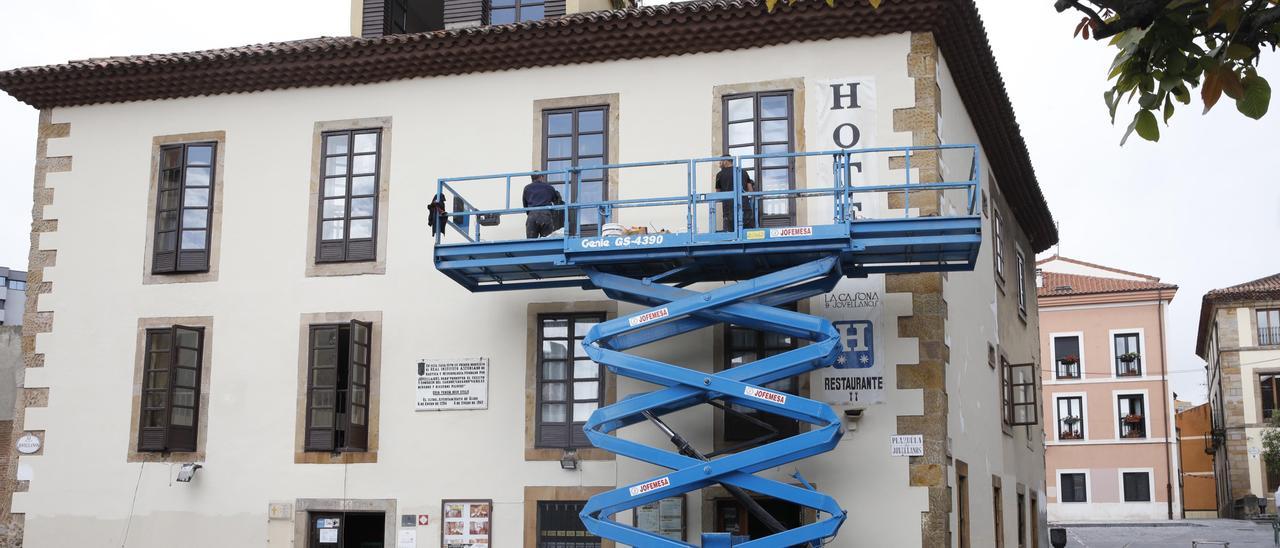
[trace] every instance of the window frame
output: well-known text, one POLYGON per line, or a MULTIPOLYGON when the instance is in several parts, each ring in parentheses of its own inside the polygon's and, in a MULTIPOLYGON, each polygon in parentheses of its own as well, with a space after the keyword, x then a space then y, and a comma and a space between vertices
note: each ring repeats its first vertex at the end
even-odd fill
POLYGON ((993 199, 992 223, 993 237, 993 252, 994 268, 997 281, 1003 285, 1005 279, 1004 275, 1005 271, 1004 262, 1004 249, 1003 218, 998 207, 993 199))
MULTIPOLYGON (((1061 469, 1056 471, 1058 481, 1057 486, 1058 494, 1057 499, 1059 504, 1087 504, 1091 502, 1091 492, 1090 471, 1086 469, 1061 469), (1080 475, 1083 479, 1082 491, 1083 490, 1083 500, 1065 500, 1063 487, 1065 483, 1062 478, 1069 475, 1080 475)), ((1073 495, 1075 490, 1073 485, 1073 495)))
MULTIPOLYGON (((795 89, 772 89, 723 94, 720 98, 721 116, 720 120, 721 152, 722 156, 738 156, 730 150, 748 146, 752 148, 751 154, 763 154, 764 147, 785 145, 788 153, 797 151, 795 89), (785 117, 763 117, 761 106, 761 97, 786 97, 787 111, 785 117), (731 145, 729 138, 729 128, 732 123, 752 122, 752 141, 748 144, 731 145), (787 122, 786 141, 763 141, 762 122, 775 122, 782 120, 787 122), (731 101, 752 97, 752 117, 743 119, 731 119, 729 105, 731 101)), ((759 218, 759 227, 791 226, 796 224, 799 214, 795 197, 781 198, 755 198, 753 212, 759 218), (787 214, 765 214, 765 201, 785 201, 787 214)), ((762 169, 759 159, 751 159, 751 167, 743 167, 752 177, 758 192, 764 189, 762 169)), ((795 190, 797 186, 797 168, 795 158, 787 158, 786 172, 788 179, 787 190, 795 190)), ((782 166, 770 166, 766 169, 783 170, 782 166)))
POLYGON ((1087 403, 1087 393, 1057 393, 1053 395, 1054 407, 1054 439, 1059 442, 1076 442, 1089 439, 1088 430, 1087 403), (1076 416, 1070 414, 1073 407, 1078 407, 1080 420, 1075 427, 1069 427, 1073 431, 1079 429, 1080 438, 1063 438, 1062 433, 1065 426, 1063 421, 1069 416, 1076 416), (1076 406, 1071 405, 1071 400, 1079 400, 1076 406), (1063 402, 1067 402, 1065 410, 1066 416, 1064 416, 1063 402))
POLYGON ((1011 364, 1001 355, 1002 401, 1002 414, 1004 418, 1004 423, 1009 426, 1031 426, 1038 423, 1038 392, 1036 383, 1038 368, 1037 364, 1033 362, 1017 364, 1011 364), (1017 413, 1019 408, 1030 408, 1029 419, 1017 420, 1017 413), (1015 369, 1021 372, 1023 382, 1014 382, 1015 369), (1024 396, 1024 401, 1019 402, 1016 396, 1021 392, 1024 396), (1030 390, 1018 390, 1030 386, 1030 390), (1026 394, 1031 398, 1026 402, 1026 394))
POLYGON ((303 452, 365 453, 370 451, 369 434, 370 427, 373 374, 372 360, 374 349, 373 322, 352 319, 346 322, 312 323, 307 326, 306 398, 304 414, 303 452), (330 387, 316 387, 318 351, 334 350, 334 381, 332 406, 317 406, 315 400, 318 392, 330 387), (315 426, 313 411, 318 409, 331 409, 331 426, 315 426), (337 336, 331 348, 320 345, 317 339, 319 331, 334 329, 337 336), (354 387, 361 384, 357 372, 362 365, 364 369, 364 404, 353 401, 354 387), (327 443, 321 443, 313 438, 313 431, 328 429, 331 433, 327 443), (341 379, 344 360, 346 364, 347 377, 345 390, 341 379), (346 338, 347 356, 342 356, 344 329, 346 338), (356 421, 357 410, 363 410, 363 423, 356 421), (356 335, 361 332, 365 333, 366 342, 360 343, 356 335), (346 413, 340 413, 338 409, 347 409, 346 413), (358 348, 365 345, 363 352, 358 348))
POLYGON ((1146 373, 1143 367, 1143 359, 1145 355, 1145 337, 1142 329, 1121 329, 1119 330, 1110 330, 1110 351, 1112 359, 1112 374, 1114 378, 1142 378, 1146 373), (1132 338, 1134 347, 1130 348, 1126 342, 1125 348, 1139 355, 1132 364, 1125 365, 1121 360, 1118 345, 1122 338, 1126 340, 1132 338), (1125 370, 1134 370, 1134 372, 1129 372, 1125 370))
MULTIPOLYGON (((1150 412, 1147 405, 1149 398, 1146 391, 1115 391, 1113 396, 1116 430, 1116 439, 1150 439, 1150 412), (1140 401, 1139 409, 1141 413, 1141 421, 1134 423, 1130 423, 1125 420, 1127 414, 1122 410, 1125 406, 1122 401, 1140 401), (1128 424, 1139 424, 1141 436, 1133 436, 1127 435, 1135 427, 1128 424)), ((1134 404, 1130 403, 1129 408, 1131 412, 1134 404)))
MULTIPOLYGON (((771 415, 747 408, 733 410, 744 414, 751 418, 738 417, 727 411, 720 412, 722 440, 726 447, 732 447, 756 440, 771 439, 779 439, 801 433, 800 422, 778 415, 771 415), (755 436, 730 436, 731 426, 735 426, 734 431, 752 423, 752 419, 760 421, 776 429, 778 434, 764 432, 755 436)), ((786 337, 791 341, 786 345, 770 346, 767 342, 769 332, 728 324, 722 329, 723 353, 719 371, 727 371, 733 367, 733 355, 737 352, 750 352, 756 356, 755 361, 800 348, 800 340, 796 337, 786 337), (735 330, 748 332, 755 337, 750 350, 741 350, 734 344, 733 335, 735 330)), ((799 375, 764 385, 767 388, 794 395, 801 396, 802 384, 799 375), (792 384, 790 389, 781 388, 775 385, 784 381, 792 384)), ((797 303, 788 303, 778 307, 790 311, 798 311, 797 303)))
POLYGON ((320 132, 317 198, 316 211, 314 262, 318 265, 327 264, 378 262, 380 200, 382 191, 384 140, 385 127, 378 126, 345 129, 329 129, 320 132), (330 196, 326 194, 327 180, 340 178, 345 182, 341 196, 344 205, 342 217, 327 217, 325 211, 325 201, 337 201, 339 195, 330 196), (356 153, 354 147, 356 135, 375 134, 375 147, 372 153, 356 153), (353 180, 358 177, 373 177, 372 194, 354 194, 353 180), (325 222, 343 221, 343 237, 339 239, 325 239, 325 222), (352 217, 352 201, 369 199, 373 208, 368 216, 352 217), (328 154, 328 139, 344 135, 348 139, 345 153, 328 154), (354 173, 356 156, 372 156, 374 172, 354 173), (370 223, 369 237, 351 238, 352 221, 366 221, 370 223), (346 158, 346 173, 332 176, 328 170, 329 158, 346 158), (351 258, 353 244, 364 244, 368 245, 368 256, 358 253, 355 258, 351 258), (337 248, 341 250, 340 257, 332 255, 337 248))
POLYGON ((1084 332, 1057 332, 1049 334, 1050 354, 1053 358, 1054 368, 1053 381, 1077 381, 1086 379, 1085 356, 1083 350, 1085 346, 1084 332), (1058 347, 1058 339, 1070 339, 1075 338, 1077 349, 1075 355, 1078 361, 1075 365, 1077 376, 1063 376, 1064 367, 1071 368, 1060 363, 1060 359, 1066 356, 1059 356, 1058 347))
POLYGON ((597 409, 606 405, 607 397, 608 374, 605 367, 596 363, 596 377, 578 379, 575 374, 574 362, 581 361, 576 353, 576 340, 586 335, 577 333, 575 328, 579 320, 595 320, 596 325, 607 321, 608 315, 603 311, 584 311, 580 312, 546 312, 537 314, 535 328, 536 332, 534 388, 534 448, 572 450, 594 448, 581 430, 586 421, 574 421, 573 408, 575 404, 595 402, 597 409), (567 341, 565 357, 556 361, 565 362, 565 379, 544 379, 544 363, 547 359, 543 351, 544 342, 562 340, 567 341), (543 406, 548 402, 544 398, 544 384, 559 383, 564 385, 564 399, 549 402, 565 405, 566 422, 549 422, 543 420, 543 406), (597 394, 595 399, 577 399, 574 389, 577 382, 597 382, 597 394), (565 445, 546 440, 545 425, 562 426, 568 429, 565 445), (544 325, 548 320, 565 320, 567 324, 565 337, 546 337, 544 325), (575 434, 580 434, 581 438, 575 440, 575 434))
POLYGON ((1255 342, 1257 346, 1271 346, 1280 345, 1280 308, 1276 307, 1255 308, 1255 331, 1256 338, 1255 342))
POLYGON ((1122 503, 1151 503, 1156 502, 1156 497, 1154 479, 1154 468, 1121 468, 1117 470, 1119 493, 1119 501, 1122 503), (1128 474, 1144 474, 1147 478, 1147 485, 1146 500, 1130 500, 1127 486, 1125 480, 1128 474))
POLYGON ((156 193, 152 213, 153 219, 150 275, 164 275, 208 273, 211 269, 215 223, 214 212, 217 207, 218 181, 219 141, 207 139, 158 144, 156 175, 154 182, 156 193), (187 176, 191 168, 208 168, 208 184, 204 187, 189 187, 187 176), (183 249, 183 233, 189 231, 204 231, 203 247, 183 249), (188 188, 205 188, 207 195, 204 206, 186 206, 188 188), (187 229, 186 210, 205 210, 204 227, 187 229), (189 157, 191 148, 210 148, 208 164, 191 164, 189 157), (177 191, 177 199, 173 208, 164 208, 165 192, 177 191), (166 171, 177 170, 178 177, 171 189, 164 186, 166 171), (166 168, 166 152, 178 150, 177 165, 166 168), (168 230, 163 227, 162 218, 165 213, 174 213, 174 227, 168 230), (173 250, 163 249, 163 235, 173 233, 173 250), (196 264, 183 265, 185 257, 195 257, 196 264), (163 257, 172 254, 171 264, 163 257))
MULTIPOLYGON (((541 140, 540 165, 542 170, 549 170, 550 162, 567 162, 569 167, 579 167, 583 157, 590 159, 599 156, 601 166, 610 164, 610 105, 606 103, 545 108, 541 110, 541 140), (581 113, 600 110, 601 130, 584 132, 580 128, 581 113), (580 140, 584 135, 592 136, 601 135, 601 149, 599 154, 580 154, 580 140), (569 137, 570 147, 570 156, 551 157, 550 139, 569 137), (552 134, 550 116, 569 114, 571 122, 568 134, 552 134)), ((547 175, 547 181, 560 192, 565 201, 571 203, 581 203, 581 190, 584 183, 582 179, 583 170, 577 170, 571 173, 569 181, 560 180, 558 174, 547 175)), ((597 213, 597 223, 578 226, 581 209, 570 209, 565 228, 566 233, 587 236, 598 235, 602 224, 608 221, 597 213)), ((588 170, 599 171, 599 180, 586 181, 589 184, 599 184, 601 189, 601 200, 610 200, 610 170, 588 170)))
POLYGON ((189 453, 198 451, 201 426, 201 403, 203 388, 205 341, 205 327, 175 324, 165 327, 146 327, 143 335, 142 380, 138 410, 138 427, 136 451, 140 453, 189 453), (191 424, 174 426, 174 407, 191 408, 191 424), (174 406, 174 392, 179 389, 192 390, 191 405, 174 406), (193 369, 193 386, 179 386, 177 369, 193 369), (179 345, 181 331, 196 332, 195 347, 179 345), (180 365, 181 350, 191 350, 195 356, 195 367, 180 365), (161 426, 148 426, 148 414, 158 412, 165 423, 161 426), (169 342, 164 349, 153 349, 154 337, 167 336, 169 342), (163 387, 149 387, 152 378, 159 377, 160 372, 164 374, 163 387), (164 354, 167 361, 163 370, 157 370, 156 354, 164 354), (162 395, 164 403, 156 405, 148 405, 149 396, 162 395), (188 439, 174 440, 176 430, 180 430, 188 439), (160 439, 155 438, 157 430, 160 439))
POLYGON ((578 516, 585 504, 586 500, 537 500, 535 504, 534 545, 539 548, 545 547, 561 547, 586 548, 593 545, 597 548, 603 546, 604 539, 591 534, 578 516), (571 537, 575 539, 583 539, 570 542, 545 538, 544 531, 560 531, 572 533, 584 533, 586 534, 555 535, 560 538, 571 537), (564 514, 558 516, 555 524, 546 523, 547 516, 543 513, 551 506, 562 506, 566 508, 556 510, 564 514), (582 528, 558 528, 565 525, 571 525, 575 520, 582 528), (555 525, 557 528, 544 527, 547 525, 555 525))
POLYGON ((485 25, 501 25, 548 19, 546 0, 511 0, 511 6, 503 5, 499 7, 493 0, 489 0, 485 5, 485 25), (527 19, 522 19, 521 12, 526 8, 531 8, 534 7, 541 7, 543 11, 542 17, 527 19), (511 10, 512 14, 512 20, 503 22, 494 22, 493 13, 499 10, 511 10))
POLYGON ((1261 422, 1265 422, 1275 415, 1276 411, 1280 409, 1280 371, 1259 371, 1255 373, 1259 389, 1259 408, 1261 415, 1261 422), (1271 410, 1267 409, 1268 391, 1264 377, 1269 377, 1271 385, 1270 393, 1271 397, 1271 410))
POLYGON ((1025 255, 1021 249, 1015 249, 1016 258, 1018 294, 1018 309, 1020 316, 1025 319, 1029 304, 1029 298, 1027 294, 1026 279, 1026 266, 1025 255))

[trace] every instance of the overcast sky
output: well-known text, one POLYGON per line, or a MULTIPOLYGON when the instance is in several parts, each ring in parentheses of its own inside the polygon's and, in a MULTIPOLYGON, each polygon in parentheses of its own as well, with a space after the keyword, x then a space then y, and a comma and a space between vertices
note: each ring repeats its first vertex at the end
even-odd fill
MULTIPOLYGON (((977 0, 1042 187, 1060 228, 1062 255, 1158 276, 1180 286, 1168 319, 1173 388, 1182 399, 1204 401, 1203 363, 1193 353, 1200 299, 1205 291, 1280 272, 1280 154, 1275 145, 1280 129, 1280 111, 1258 122, 1241 117, 1226 97, 1208 116, 1200 116, 1197 104, 1181 108, 1157 145, 1134 138, 1123 149, 1117 145, 1128 120, 1111 127, 1101 98, 1113 53, 1101 44, 1070 39, 1079 16, 1054 12, 1051 0, 977 0)), ((0 69, 95 57, 190 50, 348 33, 349 0, 223 0, 215 5, 154 0, 64 0, 56 2, 0 2, 0 69)), ((28 253, 36 111, 0 93, 0 265, 25 269, 28 253)), ((1280 88, 1279 54, 1265 53, 1263 75, 1280 88)))

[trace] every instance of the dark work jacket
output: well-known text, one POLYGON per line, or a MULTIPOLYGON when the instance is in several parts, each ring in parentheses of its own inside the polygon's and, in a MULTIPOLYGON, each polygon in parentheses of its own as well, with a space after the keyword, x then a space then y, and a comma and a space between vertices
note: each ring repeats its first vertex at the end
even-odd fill
POLYGON ((527 208, 551 205, 563 202, 559 192, 549 184, 544 182, 534 182, 525 186, 522 198, 523 207, 527 208))
MULTIPOLYGON (((719 192, 729 192, 733 191, 733 167, 729 167, 720 169, 715 178, 715 189, 719 192)), ((741 182, 743 190, 746 191, 747 186, 754 183, 747 171, 739 169, 741 173, 741 182)))

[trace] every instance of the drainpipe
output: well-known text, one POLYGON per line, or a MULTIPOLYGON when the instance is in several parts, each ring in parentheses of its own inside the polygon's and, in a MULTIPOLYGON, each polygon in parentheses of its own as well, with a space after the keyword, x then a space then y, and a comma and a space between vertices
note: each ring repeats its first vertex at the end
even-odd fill
POLYGON ((1169 441, 1170 437, 1169 422, 1172 418, 1169 414, 1169 395, 1167 382, 1168 368, 1167 350, 1165 338, 1164 321, 1164 311, 1165 303, 1162 290, 1157 293, 1158 305, 1158 323, 1162 364, 1161 382, 1162 386, 1162 398, 1164 409, 1164 424, 1165 440, 1164 444, 1166 455, 1166 495, 1168 519, 1174 520, 1172 496, 1173 492, 1171 477, 1172 460, 1169 441))

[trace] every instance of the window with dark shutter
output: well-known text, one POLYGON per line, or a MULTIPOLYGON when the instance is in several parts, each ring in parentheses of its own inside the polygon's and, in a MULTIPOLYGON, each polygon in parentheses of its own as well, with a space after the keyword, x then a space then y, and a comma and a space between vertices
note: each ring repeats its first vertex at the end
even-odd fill
MULTIPOLYGON (((792 91, 769 91, 724 96, 723 101, 723 154, 731 156, 791 152, 795 149, 792 91)), ((744 159, 741 165, 750 175, 757 191, 789 190, 794 188, 795 163, 793 158, 744 159)), ((795 224, 795 199, 784 198, 757 199, 754 210, 760 217, 760 226, 786 226, 795 224)))
POLYGON ((161 147, 158 175, 157 201, 152 263, 152 274, 195 272, 209 271, 210 233, 214 194, 216 143, 194 143, 165 146, 161 147))
POLYGON ((204 329, 200 327, 173 326, 171 328, 147 329, 145 344, 146 351, 143 378, 138 451, 182 452, 197 451, 201 368, 204 329))
POLYGON ((1151 502, 1150 472, 1125 472, 1122 474, 1123 480, 1124 502, 1151 502))
POLYGON ((381 129, 363 129, 346 131, 325 132, 322 137, 323 156, 321 170, 321 184, 316 263, 371 261, 376 260, 376 228, 381 140, 381 129))
POLYGON ((1087 502, 1087 487, 1086 474, 1082 473, 1064 473, 1060 475, 1060 483, 1059 487, 1060 493, 1059 502, 1087 502))
POLYGON ((536 447, 553 448, 575 448, 592 447, 583 430, 583 426, 592 413, 601 405, 605 391, 605 382, 602 369, 586 355, 582 347, 582 340, 590 328, 606 319, 603 313, 541 315, 538 319, 537 416, 536 447))
MULTIPOLYGON (((543 111, 543 169, 551 171, 574 167, 585 168, 572 175, 573 183, 567 191, 565 185, 568 180, 564 174, 550 174, 546 180, 568 201, 571 197, 573 203, 604 201, 609 199, 606 170, 588 168, 607 164, 608 144, 608 106, 593 106, 550 110, 543 111)), ((571 210, 567 230, 586 236, 598 235, 600 220, 599 210, 593 209, 571 210)))
MULTIPOLYGON (((736 367, 788 351, 798 347, 798 339, 786 335, 731 325, 725 329, 724 354, 724 369, 736 367)), ((731 404, 724 413, 724 441, 729 442, 745 442, 793 435, 799 432, 799 423, 793 419, 731 404)), ((771 389, 791 394, 798 394, 799 382, 795 376, 764 385, 771 389)), ((796 310, 794 303, 780 307, 789 310, 796 310)))
POLYGON ((353 320, 346 324, 311 325, 309 338, 308 393, 304 449, 308 451, 356 452, 368 449, 369 392, 372 323, 353 320))

